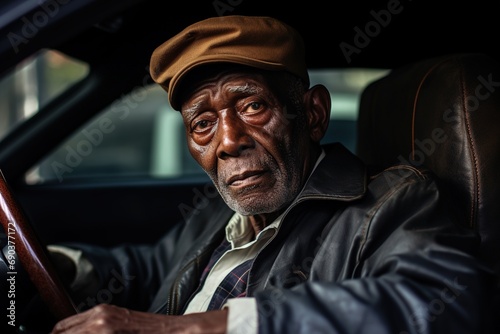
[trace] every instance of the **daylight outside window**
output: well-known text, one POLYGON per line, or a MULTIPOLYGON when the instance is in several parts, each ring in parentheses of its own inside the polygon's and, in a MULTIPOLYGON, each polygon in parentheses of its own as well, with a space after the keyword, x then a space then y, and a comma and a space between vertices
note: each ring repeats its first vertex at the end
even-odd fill
MULTIPOLYGON (((184 127, 180 114, 169 107, 166 94, 157 84, 146 87, 141 87, 111 104, 81 128, 26 174, 26 182, 30 184, 53 182, 57 183, 85 178, 147 177, 178 178, 205 175, 189 154, 185 141, 184 127), (134 108, 128 108, 131 98, 134 102, 134 108)), ((52 99, 86 76, 88 69, 86 65, 55 51, 47 50, 28 60, 0 83, 0 137, 4 136, 22 121, 27 119, 38 111, 52 99)), ((361 90, 370 82, 385 74, 388 70, 358 69, 316 69, 310 71, 311 85, 322 83, 330 90, 332 100, 331 123, 323 142, 340 141, 353 152, 355 148, 357 112, 361 90)))
POLYGON ((71 86, 85 77, 88 72, 88 65, 53 50, 44 50, 27 59, 16 67, 11 73, 0 80, 0 140, 4 137, 21 122, 26 120, 36 113, 44 106, 71 86))

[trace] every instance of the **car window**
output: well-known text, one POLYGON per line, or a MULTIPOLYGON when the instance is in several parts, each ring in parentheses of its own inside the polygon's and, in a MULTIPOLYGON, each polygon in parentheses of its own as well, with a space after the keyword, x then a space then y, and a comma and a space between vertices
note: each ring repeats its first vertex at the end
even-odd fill
POLYGON ((42 51, 30 57, 22 62, 9 74, 3 77, 0 81, 0 140, 19 124, 33 115, 49 102, 69 88, 71 86, 85 77, 88 73, 89 65, 53 50, 42 50, 42 51))
MULTIPOLYGON (((185 143, 184 128, 180 115, 169 107, 166 93, 156 84, 144 87, 140 87, 114 102, 76 132, 29 171, 25 177, 28 184, 37 184, 48 182, 62 182, 79 178, 110 178, 139 176, 143 177, 180 178, 205 175, 189 154, 185 143)), ((0 139, 7 134, 21 122, 29 118, 50 101, 87 75, 89 68, 86 64, 53 50, 43 50, 16 67, 14 72, 0 80, 0 139)), ((386 74, 388 70, 348 68, 339 70, 333 69, 316 69, 310 71, 311 85, 322 83, 330 90, 332 97, 331 122, 323 142, 342 142, 351 152, 355 150, 357 110, 361 91, 368 83, 386 74)))
MULTIPOLYGON (((141 87, 116 101, 82 128, 28 173, 27 181, 32 184, 47 182, 62 182, 79 178, 113 178, 123 176, 140 176, 170 178, 190 177, 205 174, 190 155, 185 142, 184 127, 180 114, 169 107, 166 93, 156 84, 145 87, 141 87)), ((340 141, 353 152, 355 147, 357 110, 360 93, 369 82, 385 74, 387 70, 359 69, 347 69, 337 70, 310 70, 311 84, 321 83, 328 87, 332 95, 332 105, 331 122, 324 142, 340 141)))

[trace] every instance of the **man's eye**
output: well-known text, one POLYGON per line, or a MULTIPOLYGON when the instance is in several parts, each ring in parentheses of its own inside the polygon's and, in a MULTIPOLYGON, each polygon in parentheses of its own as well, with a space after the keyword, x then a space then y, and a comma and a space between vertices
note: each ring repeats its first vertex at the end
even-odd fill
POLYGON ((250 107, 254 110, 258 110, 262 105, 261 103, 257 102, 252 102, 250 105, 250 107))
POLYGON ((252 102, 248 104, 245 111, 250 113, 262 110, 263 106, 263 103, 259 102, 252 102))
POLYGON ((209 128, 212 123, 213 122, 211 122, 207 120, 202 120, 195 122, 193 127, 192 128, 193 131, 197 132, 201 132, 209 128))

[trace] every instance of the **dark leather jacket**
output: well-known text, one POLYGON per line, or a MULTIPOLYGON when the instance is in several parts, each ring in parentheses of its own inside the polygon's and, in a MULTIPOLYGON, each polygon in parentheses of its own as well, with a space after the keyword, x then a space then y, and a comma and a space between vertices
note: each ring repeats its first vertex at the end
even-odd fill
MULTIPOLYGON (((276 238, 256 258, 248 278, 248 295, 257 299, 260 333, 477 333, 481 331, 482 313, 485 307, 489 276, 474 257, 478 244, 477 234, 460 226, 460 217, 455 217, 438 186, 428 174, 408 166, 394 167, 370 178, 363 163, 339 144, 325 147, 326 155, 309 180, 298 200, 287 210, 276 238)), ((224 227, 233 213, 218 197, 208 205, 201 205, 186 222, 180 224, 154 246, 115 247, 111 252, 93 247, 81 246, 99 273, 104 288, 109 287, 118 270, 125 288, 114 294, 110 294, 113 303, 159 313, 180 314, 198 285, 198 280, 213 250, 224 237, 224 227)), ((113 286, 117 292, 116 279, 113 286)))

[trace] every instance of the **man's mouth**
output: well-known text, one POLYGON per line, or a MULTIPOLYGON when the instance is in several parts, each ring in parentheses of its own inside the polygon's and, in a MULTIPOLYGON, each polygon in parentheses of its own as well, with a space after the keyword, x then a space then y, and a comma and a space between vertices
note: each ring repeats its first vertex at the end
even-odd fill
POLYGON ((239 187, 252 185, 257 182, 262 176, 266 172, 263 170, 253 170, 251 171, 246 171, 236 174, 232 176, 227 180, 227 184, 232 187, 239 187))

